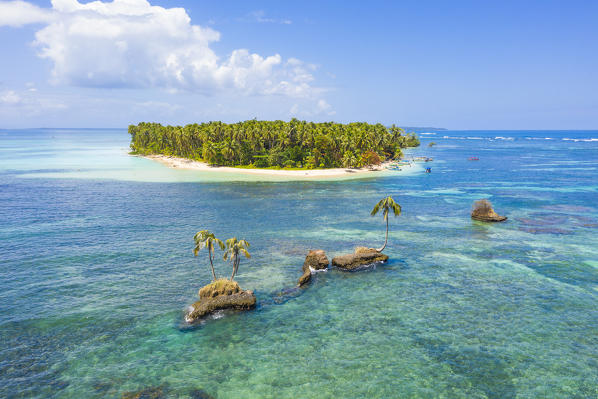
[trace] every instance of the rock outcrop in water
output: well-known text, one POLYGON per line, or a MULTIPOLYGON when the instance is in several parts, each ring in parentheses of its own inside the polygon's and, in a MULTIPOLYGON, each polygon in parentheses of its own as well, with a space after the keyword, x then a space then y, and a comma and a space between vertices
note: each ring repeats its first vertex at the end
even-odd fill
POLYGON ((311 281, 311 270, 308 268, 303 267, 303 273, 301 277, 299 278, 298 282, 298 286, 300 287, 306 284, 311 281))
POLYGON ((241 292, 241 289, 237 282, 226 279, 219 279, 201 288, 198 293, 200 299, 209 298, 213 298, 222 295, 232 295, 241 292))
POLYGON ((327 269, 330 263, 325 253, 325 251, 321 250, 310 250, 305 260, 302 268, 303 274, 300 278, 298 282, 298 286, 303 286, 311 280, 311 270, 320 270, 327 269))
POLYGON ((369 265, 371 264, 384 262, 388 260, 388 256, 372 248, 362 247, 357 247, 353 254, 347 254, 335 257, 332 260, 332 265, 345 270, 353 270, 363 266, 369 265))
POLYGON ((304 262, 304 267, 309 267, 315 270, 322 270, 328 268, 330 262, 326 255, 325 250, 310 250, 304 262))
POLYGON ((490 202, 486 198, 481 200, 475 201, 472 207, 471 218, 475 220, 486 222, 501 222, 507 220, 507 217, 499 215, 494 211, 490 202))
POLYGON ((248 310, 254 308, 256 303, 256 298, 252 291, 241 289, 237 282, 224 279, 220 279, 201 288, 199 292, 200 300, 191 305, 185 316, 185 321, 190 322, 196 321, 216 311, 227 309, 248 310))

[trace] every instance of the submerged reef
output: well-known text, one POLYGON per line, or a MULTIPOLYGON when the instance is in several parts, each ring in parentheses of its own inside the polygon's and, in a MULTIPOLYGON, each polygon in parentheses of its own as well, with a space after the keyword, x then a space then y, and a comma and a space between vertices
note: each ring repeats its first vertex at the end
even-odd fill
POLYGON ((153 387, 145 388, 141 390, 133 392, 126 392, 122 394, 122 399, 158 399, 165 398, 164 386, 153 387))
POLYGON ((567 211, 565 204, 560 206, 546 207, 551 212, 537 212, 531 213, 526 217, 515 218, 520 223, 519 230, 534 234, 573 234, 576 230, 580 229, 594 228, 598 227, 598 219, 588 215, 588 208, 591 212, 591 208, 581 207, 571 207, 573 211, 581 213, 581 215, 577 215, 558 212, 567 211))
POLYGON ((121 397, 123 399, 162 399, 176 397, 187 397, 193 399, 214 399, 216 398, 202 389, 196 388, 187 389, 181 392, 178 392, 174 390, 166 384, 163 384, 159 386, 149 387, 136 391, 128 392, 124 392, 121 397))

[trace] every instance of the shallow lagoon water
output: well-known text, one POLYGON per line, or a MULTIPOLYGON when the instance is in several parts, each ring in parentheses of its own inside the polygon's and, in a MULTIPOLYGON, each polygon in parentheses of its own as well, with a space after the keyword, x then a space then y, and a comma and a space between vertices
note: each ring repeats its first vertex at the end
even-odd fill
MULTIPOLYGON (((125 392, 160 386, 166 397, 198 397, 202 391, 218 398, 454 397, 458 398, 595 398, 598 394, 598 174, 598 132, 442 132, 422 136, 422 146, 410 154, 433 156, 432 173, 392 174, 354 180, 265 182, 230 176, 205 176, 192 171, 171 170, 151 161, 126 155, 128 138, 125 130, 30 130, 0 132, 0 242, 2 286, 0 293, 0 397, 119 397, 125 392), (182 313, 211 274, 203 259, 192 257, 192 235, 206 227, 221 237, 240 236, 251 242, 252 260, 242 262, 238 279, 242 287, 255 290, 259 307, 247 313, 226 313, 191 328, 182 323, 182 313), (351 274, 333 270, 317 273, 308 289, 286 292, 296 284, 307 249, 320 247, 332 255, 351 250, 355 245, 379 245, 383 239, 383 219, 368 216, 374 202, 389 193, 403 206, 403 215, 391 221, 389 263, 351 274), (469 220, 470 203, 479 198, 490 198, 498 212, 510 216, 506 223, 487 225, 469 220)), ((219 274, 228 274, 230 269, 220 262, 219 274)))

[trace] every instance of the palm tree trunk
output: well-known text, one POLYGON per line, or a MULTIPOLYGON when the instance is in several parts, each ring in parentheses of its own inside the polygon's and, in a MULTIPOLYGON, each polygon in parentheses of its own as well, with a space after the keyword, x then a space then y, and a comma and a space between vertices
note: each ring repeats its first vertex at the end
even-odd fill
POLYGON ((212 253, 209 253, 209 257, 211 266, 211 270, 213 275, 213 281, 217 280, 216 279, 215 271, 213 263, 213 257, 212 253))
POLYGON ((233 261, 233 269, 232 274, 230 280, 231 281, 233 281, 234 277, 236 273, 237 266, 237 256, 234 256, 233 261))
POLYGON ((385 241, 384 245, 380 248, 376 250, 379 252, 380 252, 384 250, 387 244, 388 238, 389 224, 388 217, 386 220, 386 230, 385 241))

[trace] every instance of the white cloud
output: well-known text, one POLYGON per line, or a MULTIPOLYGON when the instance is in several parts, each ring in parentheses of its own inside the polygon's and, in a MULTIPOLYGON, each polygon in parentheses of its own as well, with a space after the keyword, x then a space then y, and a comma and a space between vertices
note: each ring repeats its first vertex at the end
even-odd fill
POLYGON ((334 116, 337 112, 333 110, 330 104, 328 104, 324 99, 319 99, 314 106, 313 104, 304 104, 301 106, 296 103, 289 109, 289 114, 295 117, 306 117, 306 118, 334 116))
POLYGON ((0 26, 6 26, 19 27, 27 24, 36 23, 49 22, 53 16, 49 10, 40 8, 36 6, 26 2, 18 0, 19 1, 0 2, 0 26))
POLYGON ((223 60, 209 46, 220 39, 220 33, 208 27, 193 25, 185 9, 153 6, 145 0, 116 0, 106 3, 98 1, 83 4, 75 0, 52 0, 52 9, 43 9, 22 1, 0 2, 0 25, 20 26, 26 23, 44 22, 46 26, 36 32, 34 44, 39 51, 39 56, 53 62, 52 79, 53 84, 86 87, 164 88, 170 92, 179 90, 204 93, 210 95, 225 91, 246 95, 280 95, 317 101, 318 95, 322 90, 313 86, 313 66, 293 58, 285 62, 280 55, 262 56, 243 49, 235 50, 223 60), (10 15, 11 23, 5 15, 10 15))
POLYGON ((292 24, 292 21, 288 19, 280 19, 270 18, 265 16, 265 12, 262 10, 258 10, 256 11, 251 12, 247 15, 248 19, 249 19, 259 23, 268 23, 283 24, 288 25, 292 24))
POLYGON ((29 113, 38 113, 47 110, 58 110, 67 108, 63 101, 52 96, 38 93, 37 90, 32 90, 30 88, 17 91, 13 90, 7 90, 0 93, 0 111, 4 111, 11 112, 15 110, 19 110, 29 113))
POLYGON ((25 85, 28 91, 32 92, 36 92, 37 90, 37 89, 34 82, 27 82, 25 85))
POLYGON ((4 93, 0 93, 0 103, 9 105, 13 105, 17 104, 21 102, 21 98, 16 92, 12 90, 11 90, 6 91, 2 92, 4 93))
POLYGON ((331 112, 331 106, 325 100, 321 99, 319 99, 317 104, 318 108, 321 112, 325 112, 327 113, 331 112))

